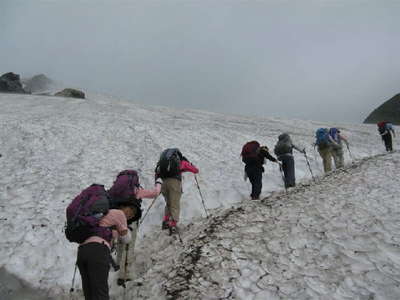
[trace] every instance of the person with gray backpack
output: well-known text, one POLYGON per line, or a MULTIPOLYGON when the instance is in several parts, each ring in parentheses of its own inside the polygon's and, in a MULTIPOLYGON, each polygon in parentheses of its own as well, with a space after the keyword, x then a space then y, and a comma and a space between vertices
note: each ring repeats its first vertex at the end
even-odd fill
POLYGON ((295 166, 293 154, 293 148, 302 153, 305 154, 305 148, 301 149, 295 145, 293 143, 288 133, 284 133, 279 135, 277 144, 275 145, 274 152, 277 156, 278 160, 282 162, 282 166, 284 177, 285 188, 293 187, 296 185, 295 180, 295 166))

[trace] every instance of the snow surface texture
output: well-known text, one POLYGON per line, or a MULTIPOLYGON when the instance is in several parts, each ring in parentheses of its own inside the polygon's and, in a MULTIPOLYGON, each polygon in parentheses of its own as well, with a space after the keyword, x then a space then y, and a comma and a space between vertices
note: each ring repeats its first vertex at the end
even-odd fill
MULTIPOLYGON (((346 278, 348 269, 355 274, 373 264, 375 272, 366 271, 376 286, 393 286, 390 280, 378 276, 380 271, 378 263, 389 253, 394 260, 397 254, 387 240, 386 249, 374 249, 378 253, 374 261, 369 263, 348 254, 348 261, 338 261, 336 277, 331 278, 320 269, 321 262, 335 262, 341 236, 351 226, 339 217, 343 215, 370 219, 368 207, 386 195, 387 205, 394 206, 393 195, 397 190, 394 184, 389 191, 381 172, 391 172, 390 163, 373 168, 371 178, 360 177, 356 186, 348 184, 350 177, 340 182, 326 182, 327 190, 316 187, 309 191, 310 195, 300 194, 298 199, 282 203, 280 221, 270 224, 271 216, 268 206, 249 202, 250 184, 243 181, 243 165, 239 156, 243 142, 256 139, 273 149, 279 134, 285 132, 290 134, 295 144, 306 148, 315 175, 321 175, 321 163, 311 145, 316 128, 337 126, 349 139, 353 156, 358 159, 383 152, 383 145, 373 125, 326 124, 309 121, 243 117, 191 110, 175 110, 162 107, 147 107, 99 95, 88 95, 88 99, 80 99, 8 94, 0 96, 1 152, 0 165, 0 221, 2 237, 0 244, 0 275, 17 277, 25 285, 29 285, 51 299, 67 299, 74 269, 76 246, 66 241, 63 231, 66 206, 82 189, 95 182, 110 187, 116 174, 122 169, 133 168, 140 172, 142 185, 146 188, 154 185, 153 171, 159 155, 164 148, 177 147, 201 170, 198 179, 207 208, 214 214, 230 214, 224 208, 246 204, 243 214, 235 213, 235 218, 226 220, 227 230, 200 247, 198 269, 189 288, 177 293, 173 283, 174 275, 162 276, 173 270, 170 263, 188 254, 188 240, 201 240, 201 230, 211 225, 204 221, 205 214, 193 175, 187 174, 184 179, 181 215, 184 247, 159 230, 164 204, 161 195, 141 226, 137 249, 138 253, 136 265, 137 275, 147 278, 146 286, 127 291, 145 298, 160 297, 166 293, 185 299, 185 291, 191 290, 194 299, 208 298, 201 289, 210 291, 210 299, 218 298, 221 293, 229 298, 248 299, 261 293, 278 297, 298 293, 299 297, 330 294, 345 300, 347 296, 382 295, 376 290, 358 288, 355 277, 346 278), (256 260, 259 252, 264 260, 259 269, 249 258, 235 271, 243 248, 256 250, 251 256, 256 260), (304 250, 299 238, 296 245, 288 245, 288 233, 295 237, 304 236, 302 242, 309 244, 304 250), (370 201, 362 207, 355 202, 362 202, 366 190, 376 185, 376 190, 371 190, 370 201), (323 226, 330 236, 316 234, 306 225, 323 226), (254 286, 253 276, 262 276, 264 269, 273 276, 264 275, 258 291, 254 286), (216 251, 231 253, 232 257, 222 264, 216 251), (293 249, 298 265, 289 263, 289 255, 293 249), (307 201, 319 201, 322 206, 307 207, 307 201), (287 225, 296 222, 301 217, 303 221, 295 228, 287 225), (205 265, 216 263, 212 273, 205 265), (345 201, 351 203, 350 207, 337 204, 345 201), (318 252, 326 241, 323 256, 318 252), (335 210, 337 215, 333 220, 329 219, 335 210), (275 263, 275 269, 271 268, 269 262, 275 263), (278 281, 285 283, 277 289, 278 281), (252 224, 257 219, 260 226, 252 224), (271 239, 261 239, 260 234, 271 239), (255 211, 265 212, 256 216, 255 211), (236 278, 229 283, 229 276, 236 278), (346 198, 336 200, 337 195, 346 198), (283 261, 287 267, 283 273, 283 261)), ((283 187, 279 171, 276 165, 268 162, 265 167, 262 196, 267 196, 283 187)), ((310 176, 304 156, 295 153, 297 182, 309 182, 310 176)), ((386 226, 381 228, 389 237, 396 223, 378 218, 377 214, 384 207, 374 207, 375 216, 386 226)), ((122 296, 121 289, 115 287, 113 272, 110 277, 112 295, 116 300, 122 296)), ((0 291, 10 299, 19 299, 11 288, 2 285, 0 291)), ((346 240, 342 243, 350 247, 357 241, 346 240)), ((366 231, 366 236, 377 238, 377 234, 366 231)), ((144 210, 151 203, 150 199, 144 202, 144 210)), ((387 264, 393 268, 385 272, 397 272, 393 265, 387 264)), ((76 288, 80 286, 79 273, 76 288)), ((388 157, 397 158, 397 154, 388 157)))

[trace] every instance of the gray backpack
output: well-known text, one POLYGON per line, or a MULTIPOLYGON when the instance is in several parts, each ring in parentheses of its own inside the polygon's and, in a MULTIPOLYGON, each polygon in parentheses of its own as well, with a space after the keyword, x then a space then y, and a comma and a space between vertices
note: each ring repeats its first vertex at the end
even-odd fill
POLYGON ((277 156, 287 154, 291 154, 292 152, 293 145, 289 135, 285 133, 284 133, 279 136, 279 140, 274 149, 274 152, 277 156))
POLYGON ((274 152, 277 156, 286 154, 290 153, 288 154, 292 153, 292 145, 289 143, 281 141, 279 141, 276 145, 274 149, 274 152))

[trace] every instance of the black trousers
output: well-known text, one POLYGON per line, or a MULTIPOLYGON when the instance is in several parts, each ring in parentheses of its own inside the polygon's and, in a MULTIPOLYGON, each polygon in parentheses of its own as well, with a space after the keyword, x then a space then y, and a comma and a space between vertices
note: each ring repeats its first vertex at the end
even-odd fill
POLYGON ((386 151, 391 151, 393 150, 392 143, 392 137, 391 133, 388 133, 384 135, 383 134, 382 138, 385 144, 386 151))
POLYGON ((83 291, 84 291, 85 300, 109 300, 109 295, 108 278, 110 266, 110 249, 104 244, 94 242, 79 246, 78 251, 77 264, 81 275, 83 291))
POLYGON ((252 199, 258 199, 261 193, 262 187, 262 174, 264 170, 262 166, 250 166, 246 165, 245 170, 246 173, 249 179, 252 186, 252 188, 251 195, 252 199))
POLYGON ((283 162, 282 163, 282 167, 284 175, 285 182, 285 186, 286 188, 295 186, 295 168, 294 159, 292 155, 280 155, 278 159, 283 162))

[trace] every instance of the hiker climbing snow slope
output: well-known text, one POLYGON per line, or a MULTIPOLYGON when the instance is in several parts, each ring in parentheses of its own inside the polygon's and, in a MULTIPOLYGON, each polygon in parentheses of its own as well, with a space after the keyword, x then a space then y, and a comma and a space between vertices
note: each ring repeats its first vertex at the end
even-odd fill
POLYGON ((134 256, 134 252, 138 227, 138 223, 142 215, 141 203, 143 198, 147 198, 151 199, 156 197, 160 194, 161 188, 161 180, 156 181, 155 186, 152 190, 146 190, 141 187, 139 181, 139 176, 137 170, 125 170, 120 172, 119 172, 112 186, 108 191, 108 193, 112 206, 117 207, 122 203, 127 203, 131 204, 133 211, 133 216, 128 221, 128 228, 130 229, 132 238, 128 244, 118 243, 116 247, 117 253, 117 260, 116 262, 120 267, 118 274, 117 284, 125 287, 126 282, 132 281, 132 268, 135 257, 134 256))
POLYGON ((395 137, 395 132, 392 124, 386 121, 382 121, 377 124, 378 128, 378 131, 384 143, 386 151, 388 152, 393 151, 393 137, 395 137))
POLYGON ((277 144, 275 145, 274 152, 282 163, 282 167, 284 174, 284 180, 285 188, 293 187, 296 185, 295 174, 295 166, 293 154, 293 149, 294 149, 304 154, 306 153, 304 148, 302 149, 294 145, 288 133, 284 133, 279 135, 277 144))
POLYGON ((259 200, 262 189, 262 175, 265 170, 263 166, 265 163, 265 159, 275 162, 279 164, 278 160, 270 154, 267 146, 260 146, 259 142, 255 141, 251 141, 243 145, 241 153, 242 161, 245 165, 244 173, 245 175, 245 180, 247 176, 251 184, 251 192, 250 196, 252 200, 259 200))
POLYGON ((157 164, 155 178, 161 178, 163 182, 161 191, 166 203, 164 211, 164 216, 162 222, 162 229, 169 229, 170 234, 175 234, 178 230, 177 224, 180 218, 180 204, 182 193, 182 172, 190 172, 196 174, 200 171, 197 168, 187 160, 177 148, 171 148, 163 151, 157 164))
POLYGON ((344 158, 343 141, 346 145, 347 149, 349 149, 349 143, 346 137, 342 134, 340 130, 336 128, 330 128, 329 130, 329 134, 335 143, 332 143, 331 147, 331 151, 335 166, 336 169, 340 168, 344 166, 344 158))

